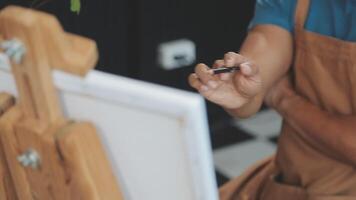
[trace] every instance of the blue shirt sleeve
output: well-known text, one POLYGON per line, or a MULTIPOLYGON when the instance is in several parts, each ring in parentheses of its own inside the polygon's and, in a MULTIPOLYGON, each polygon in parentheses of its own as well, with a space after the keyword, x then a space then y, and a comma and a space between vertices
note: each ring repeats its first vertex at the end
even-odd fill
POLYGON ((291 32, 293 32, 294 26, 294 16, 297 0, 256 0, 255 11, 254 17, 250 23, 249 28, 250 29, 257 25, 264 24, 269 24, 276 25, 285 29, 291 32))

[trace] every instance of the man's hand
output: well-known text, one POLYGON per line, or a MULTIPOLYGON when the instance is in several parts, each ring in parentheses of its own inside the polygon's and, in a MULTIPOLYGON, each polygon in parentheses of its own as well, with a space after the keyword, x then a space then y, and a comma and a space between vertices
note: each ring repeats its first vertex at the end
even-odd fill
POLYGON ((205 97, 209 100, 222 106, 230 114, 235 117, 245 118, 257 113, 263 102, 264 96, 271 86, 286 73, 291 65, 293 54, 293 38, 290 32, 282 28, 275 25, 258 25, 250 30, 240 49, 241 55, 231 52, 226 54, 223 59, 216 61, 213 67, 217 68, 222 66, 227 67, 240 66, 241 70, 233 73, 229 73, 214 75, 211 69, 202 63, 196 66, 195 73, 190 75, 189 80, 190 85, 195 88, 205 97))
POLYGON ((227 109, 237 109, 249 102, 262 90, 261 80, 258 66, 244 57, 236 53, 230 52, 225 54, 224 59, 215 61, 213 68, 218 68, 223 66, 228 67, 240 66, 240 70, 233 73, 225 73, 217 75, 214 75, 212 70, 204 64, 198 64, 195 69, 195 72, 189 76, 189 82, 191 86, 199 91, 204 97, 213 102, 222 106, 227 109))

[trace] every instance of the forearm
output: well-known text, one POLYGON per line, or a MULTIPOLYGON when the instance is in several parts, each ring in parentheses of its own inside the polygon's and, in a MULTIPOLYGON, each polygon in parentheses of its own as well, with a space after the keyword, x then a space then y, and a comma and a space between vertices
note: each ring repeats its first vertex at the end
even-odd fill
POLYGON ((348 115, 337 115, 329 113, 312 104, 303 98, 293 93, 289 95, 288 94, 281 100, 280 105, 276 110, 281 114, 288 124, 289 124, 303 137, 311 138, 317 145, 319 150, 328 155, 347 162, 352 165, 356 165, 356 116, 348 115))
POLYGON ((265 94, 272 85, 287 72, 291 63, 293 50, 292 35, 287 31, 274 25, 260 25, 251 30, 243 44, 240 51, 240 54, 246 57, 250 60, 256 63, 259 67, 262 84, 262 90, 258 95, 251 99, 251 101, 238 109, 226 109, 231 115, 239 117, 247 117, 257 112, 260 108, 265 94))

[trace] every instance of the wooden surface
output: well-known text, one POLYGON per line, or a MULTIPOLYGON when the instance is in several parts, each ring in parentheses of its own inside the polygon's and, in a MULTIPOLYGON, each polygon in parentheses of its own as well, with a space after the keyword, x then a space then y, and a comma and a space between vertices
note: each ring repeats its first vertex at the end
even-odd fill
POLYGON ((11 107, 15 104, 15 100, 14 97, 7 93, 0 93, 0 118, 2 114, 3 114, 11 107))
MULTIPOLYGON (((18 106, 12 106, 6 113, 1 116, 0 121, 0 137, 1 145, 3 149, 3 153, 5 154, 6 163, 10 172, 7 176, 12 179, 17 198, 20 200, 24 199, 27 200, 33 200, 32 195, 28 180, 27 181, 26 173, 23 167, 18 163, 17 157, 20 153, 18 147, 18 143, 17 139, 15 135, 15 129, 14 125, 17 121, 21 119, 22 113, 18 106)), ((10 192, 11 190, 7 191, 10 192)))
POLYGON ((16 81, 17 88, 20 94, 19 99, 20 104, 24 113, 27 118, 37 119, 44 122, 52 123, 62 116, 50 74, 51 74, 50 61, 47 55, 48 51, 45 46, 46 42, 50 42, 50 38, 46 37, 40 22, 38 15, 23 9, 15 7, 8 7, 0 12, 0 30, 3 34, 5 39, 10 39, 17 38, 24 44, 27 50, 22 63, 19 65, 12 63, 12 68, 16 81))
MULTIPOLYGON (((17 198, 14 185, 10 175, 10 170, 6 160, 5 153, 2 145, 1 138, 2 138, 0 134, 0 136, 0 199, 3 200, 8 199, 12 200, 17 198)), ((14 98, 10 95, 6 93, 0 93, 0 121, 2 121, 1 118, 6 111, 11 108, 14 104, 14 98)), ((0 133, 1 135, 1 130, 0 133)))
POLYGON ((30 167, 25 167, 25 170, 32 194, 35 199, 44 200, 59 200, 70 199, 69 192, 69 187, 67 183, 68 177, 63 165, 63 162, 58 151, 56 142, 54 135, 66 122, 58 122, 49 127, 46 127, 36 123, 38 121, 27 120, 15 125, 15 133, 18 144, 18 149, 21 154, 30 149, 34 150, 39 154, 41 162, 38 169, 34 169, 30 167))
POLYGON ((0 177, 8 176, 11 181, 1 181, 0 186, 0 191, 7 191, 2 194, 1 199, 10 197, 14 193, 17 199, 24 200, 65 200, 69 199, 98 200, 123 199, 111 170, 110 165, 101 146, 100 141, 96 134, 95 129, 90 124, 80 124, 63 136, 59 143, 57 133, 68 125, 62 114, 56 91, 52 79, 52 69, 60 69, 81 76, 85 75, 94 65, 97 59, 96 43, 91 40, 70 34, 64 32, 58 22, 53 16, 40 12, 22 8, 10 6, 0 12, 0 31, 6 40, 15 38, 22 42, 26 48, 26 52, 21 63, 13 63, 11 68, 15 78, 19 97, 19 105, 13 106, 14 102, 6 96, 0 95, 0 115, 4 113, 0 119, 0 137, 1 143, 0 158, 3 162, 0 166, 0 177), (30 149, 36 151, 41 159, 38 168, 22 166, 17 159, 21 155, 30 149), (7 188, 11 186, 12 190, 7 188))
POLYGON ((86 200, 123 200, 123 196, 118 186, 105 152, 102 147, 100 139, 97 135, 96 130, 91 123, 74 123, 60 129, 56 137, 57 137, 59 148, 69 175, 69 183, 71 187, 71 199, 86 200))
POLYGON ((58 101, 57 95, 52 82, 51 70, 55 68, 63 70, 80 75, 86 74, 94 65, 97 59, 97 55, 95 43, 91 40, 65 33, 56 18, 48 14, 18 7, 10 6, 1 11, 0 16, 0 31, 3 33, 4 39, 8 39, 17 38, 24 44, 27 50, 23 62, 17 66, 14 62, 12 67, 15 77, 20 96, 20 104, 27 118, 37 119, 48 124, 53 123, 62 116, 58 101))
POLYGON ((65 122, 53 126, 48 128, 40 124, 36 124, 36 121, 23 119, 23 114, 19 106, 12 106, 0 119, 0 134, 1 146, 6 160, 6 164, 9 170, 8 171, 7 177, 11 178, 13 185, 7 184, 7 193, 11 194, 11 188, 14 188, 15 193, 19 200, 25 199, 34 200, 58 200, 69 199, 69 186, 66 184, 67 178, 60 155, 58 154, 56 142, 53 136, 54 134, 65 122), (33 169, 30 167, 25 167, 20 164, 17 157, 30 149, 36 150, 40 156, 41 163, 38 169, 33 169))

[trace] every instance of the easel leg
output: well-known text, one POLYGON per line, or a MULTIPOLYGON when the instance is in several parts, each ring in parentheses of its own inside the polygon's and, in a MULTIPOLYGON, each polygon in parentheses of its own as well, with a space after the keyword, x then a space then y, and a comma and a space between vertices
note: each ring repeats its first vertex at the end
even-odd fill
POLYGON ((59 132, 57 137, 59 149, 63 157, 67 172, 70 173, 72 181, 71 189, 76 191, 70 193, 73 195, 82 195, 70 198, 72 199, 77 199, 96 200, 100 199, 111 200, 122 200, 124 199, 110 165, 100 140, 94 127, 91 123, 86 123, 74 123, 66 127, 59 132))
POLYGON ((18 163, 17 158, 18 153, 16 147, 17 142, 15 138, 13 123, 21 117, 21 113, 18 107, 14 106, 14 101, 12 97, 8 94, 0 93, 0 109, 1 107, 0 122, 0 164, 1 171, 0 178, 1 176, 0 185, 0 195, 1 199, 17 200, 18 199, 27 199, 31 200, 32 197, 25 173, 18 163))
MULTIPOLYGON (((10 173, 6 160, 2 145, 1 145, 0 146, 0 199, 6 199, 13 200, 17 199, 16 194, 14 189, 14 185, 9 175, 10 173)), ((3 115, 10 107, 14 105, 14 100, 12 96, 8 94, 2 93, 0 93, 0 120, 3 115)), ((1 144, 1 138, 0 136, 0 144, 1 144)))

